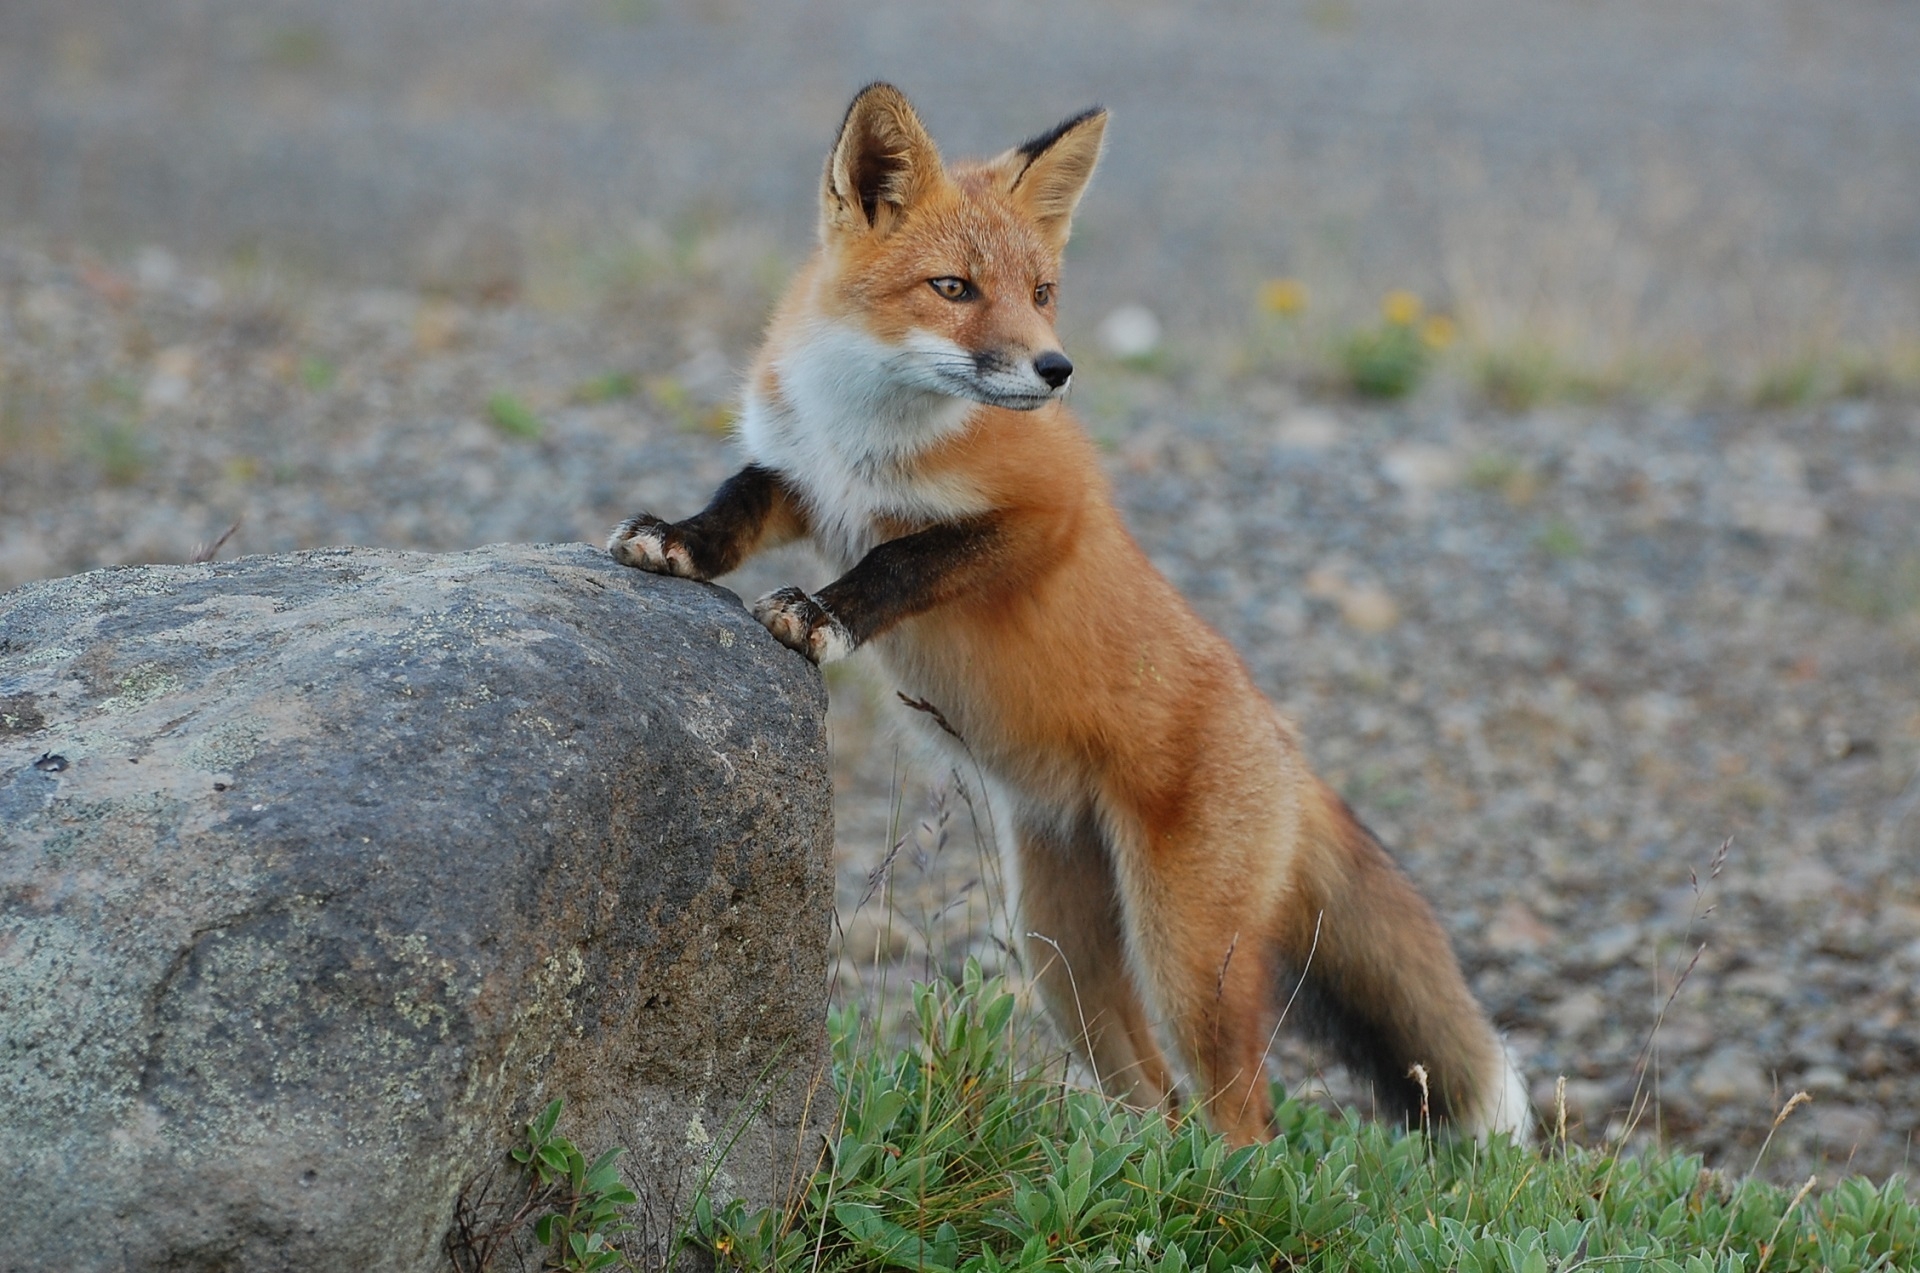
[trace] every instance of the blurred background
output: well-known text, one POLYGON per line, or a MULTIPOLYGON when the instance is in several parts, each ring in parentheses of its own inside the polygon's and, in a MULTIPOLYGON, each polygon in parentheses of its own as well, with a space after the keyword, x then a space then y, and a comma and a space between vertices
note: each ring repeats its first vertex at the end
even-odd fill
MULTIPOLYGON (((1797 1181, 1820 1162, 1883 1173, 1910 1163, 1920 1071, 1920 21, 1911 0, 1460 0, 807 4, 684 0, 0 0, 0 586, 102 566, 355 543, 445 551, 496 540, 592 539, 634 510, 684 516, 726 473, 736 379, 783 280, 809 248, 818 171, 848 98, 871 78, 899 83, 950 156, 996 152, 1097 101, 1113 110, 1108 151, 1069 248, 1062 332, 1078 366, 1074 405, 1107 450, 1119 496, 1144 543, 1307 731, 1311 753, 1434 897, 1548 1109, 1561 1075, 1576 1136, 1667 1139, 1744 1170, 1793 1090, 1816 1097, 1776 1136, 1761 1170, 1797 1181)), ((895 739, 890 685, 836 674, 843 997, 977 955, 1014 975, 975 775, 934 772, 895 739)), ((1364 1101, 1295 1045, 1278 1067, 1292 1088, 1364 1101)), ((746 572, 737 591, 821 579, 818 563, 791 553, 746 572)))
POLYGON ((9 0, 0 66, 0 209, 10 220, 98 245, 156 243, 200 261, 256 260, 338 279, 546 297, 595 281, 592 258, 644 249, 663 233, 754 231, 785 258, 807 246, 819 156, 853 87, 879 76, 900 81, 953 152, 993 152, 1096 100, 1116 113, 1100 190, 1077 229, 1082 316, 1147 296, 1181 329, 1244 321, 1251 277, 1299 276, 1325 301, 1411 287, 1465 317, 1481 341, 1547 340, 1583 371, 1618 370, 1621 360, 1712 359, 1732 379, 1796 358, 1907 353, 1920 326, 1920 76, 1920 28, 1902 0, 1847 0, 1813 7, 1784 0, 1575 0, 1530 6, 1502 0, 1285 0, 1279 3, 746 4, 745 0, 397 0, 382 4, 305 0, 9 0))

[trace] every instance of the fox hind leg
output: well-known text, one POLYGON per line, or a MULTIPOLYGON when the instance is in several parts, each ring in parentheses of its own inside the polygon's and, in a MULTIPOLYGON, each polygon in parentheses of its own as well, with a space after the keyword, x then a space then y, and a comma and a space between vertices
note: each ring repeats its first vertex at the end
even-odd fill
POLYGON ((1125 948, 1120 898, 1108 852, 1090 818, 1083 817, 1066 829, 1022 826, 1017 830, 1021 915, 1027 959, 1049 1013, 1075 1053, 1091 1066, 1106 1093, 1140 1108, 1169 1108, 1174 1088, 1174 1076, 1157 1042, 1125 948))
POLYGON ((1190 1072, 1207 1122, 1238 1146, 1270 1138, 1274 1130, 1266 1059, 1277 1017, 1273 949, 1267 921, 1246 878, 1208 867, 1209 828, 1185 828, 1180 845, 1158 844, 1152 871, 1121 872, 1130 941, 1166 1016, 1166 1030, 1190 1072), (1191 856, 1187 866, 1201 868, 1182 871, 1180 858, 1191 856))

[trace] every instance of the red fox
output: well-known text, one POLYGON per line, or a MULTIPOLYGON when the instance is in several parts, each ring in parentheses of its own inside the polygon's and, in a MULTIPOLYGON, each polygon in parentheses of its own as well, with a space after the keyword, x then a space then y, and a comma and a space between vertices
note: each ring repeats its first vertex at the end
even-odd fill
POLYGON ((1062 401, 1074 371, 1055 334, 1062 248, 1102 147, 1107 114, 1093 108, 989 161, 947 167, 904 94, 877 82, 853 99, 824 170, 818 248, 787 291, 752 370, 739 430, 748 462, 697 515, 675 523, 640 514, 616 527, 607 549, 622 564, 702 581, 728 573, 755 551, 806 536, 843 573, 816 593, 785 587, 758 599, 753 611, 779 641, 822 664, 872 645, 909 696, 933 704, 998 786, 1013 818, 1022 923, 1039 988, 1059 1028, 1107 1091, 1139 1106, 1171 1108, 1177 1083, 1160 1038, 1183 1064, 1210 1123, 1239 1145, 1272 1135, 1266 1052, 1287 1013, 1318 1031, 1396 1117, 1442 1119, 1470 1135, 1528 1135, 1531 1114, 1522 1081, 1468 987, 1437 918, 1351 809, 1308 769, 1296 731, 1259 693, 1241 659, 1153 566, 1122 524, 1093 446, 1062 401))

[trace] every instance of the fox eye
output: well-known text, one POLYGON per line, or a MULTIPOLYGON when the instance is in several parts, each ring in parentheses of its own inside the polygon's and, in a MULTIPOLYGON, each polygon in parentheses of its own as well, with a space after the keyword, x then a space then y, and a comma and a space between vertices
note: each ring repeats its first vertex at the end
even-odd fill
POLYGON ((929 286, 944 299, 957 302, 970 301, 976 298, 978 294, 973 285, 967 280, 953 276, 944 276, 929 280, 929 286))
POLYGON ((1034 301, 1037 306, 1044 308, 1051 304, 1054 296, 1055 284, 1049 282, 1037 285, 1034 291, 1034 301))

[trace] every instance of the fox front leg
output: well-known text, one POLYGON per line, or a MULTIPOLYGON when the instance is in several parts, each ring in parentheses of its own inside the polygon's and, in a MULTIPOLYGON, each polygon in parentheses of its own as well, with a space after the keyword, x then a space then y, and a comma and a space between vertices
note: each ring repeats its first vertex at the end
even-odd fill
POLYGON ((803 654, 817 666, 837 661, 852 652, 857 643, 846 626, 800 587, 788 586, 763 595, 753 605, 752 614, 782 644, 803 654))
POLYGON ((610 536, 606 550, 619 563, 651 572, 705 581, 730 572, 755 551, 797 538, 806 528, 797 503, 777 472, 752 464, 722 484, 702 512, 675 524, 643 512, 619 524, 610 536))
POLYGON ((779 641, 820 665, 836 661, 900 621, 935 608, 998 574, 1008 542, 1004 525, 989 516, 938 525, 879 545, 842 577, 811 596, 798 587, 781 588, 758 599, 753 613, 779 641))

